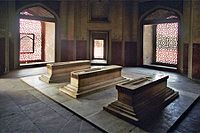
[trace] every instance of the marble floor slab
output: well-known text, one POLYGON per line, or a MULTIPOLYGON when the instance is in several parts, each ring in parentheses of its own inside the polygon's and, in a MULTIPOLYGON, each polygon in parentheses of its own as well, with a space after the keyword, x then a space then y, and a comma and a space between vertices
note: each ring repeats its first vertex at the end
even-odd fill
MULTIPOLYGON (((75 99, 59 91, 59 87, 66 85, 68 83, 56 84, 48 84, 44 82, 39 80, 40 75, 20 78, 25 82, 45 95, 49 97, 60 104, 74 112, 85 119, 91 122, 100 128, 108 132, 121 133, 121 132, 125 133, 132 132, 165 132, 169 130, 171 126, 173 126, 176 122, 188 109, 197 99, 199 95, 192 93, 183 91, 179 91, 180 95, 177 99, 170 104, 158 115, 156 114, 157 117, 152 118, 151 122, 144 123, 143 127, 138 127, 134 125, 122 120, 103 110, 103 107, 107 105, 116 100, 117 96, 117 90, 113 87, 108 88, 105 90, 89 95, 82 97, 78 99, 75 99)), ((133 74, 124 74, 131 78, 133 74)), ((135 78, 140 77, 136 73, 135 78)), ((145 75, 148 76, 150 75, 145 75)))

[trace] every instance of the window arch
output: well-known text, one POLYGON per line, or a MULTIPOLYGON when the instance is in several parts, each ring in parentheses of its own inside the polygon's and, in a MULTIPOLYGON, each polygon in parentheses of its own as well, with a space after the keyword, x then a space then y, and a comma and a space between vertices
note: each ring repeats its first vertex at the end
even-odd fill
POLYGON ((19 21, 20 47, 19 52, 20 50, 19 61, 20 63, 41 62, 54 62, 55 60, 55 22, 56 20, 53 14, 44 8, 40 6, 31 6, 33 7, 29 7, 25 8, 19 12, 19 21), (50 36, 48 39, 49 34, 49 32, 53 32, 53 38, 52 40, 50 36), (49 43, 52 42, 54 43, 49 43))
POLYGON ((179 19, 180 19, 176 12, 175 11, 166 9, 158 8, 153 10, 147 14, 144 15, 142 19, 143 33, 143 64, 146 65, 157 64, 161 65, 176 66, 178 63, 178 51, 179 35, 178 30, 179 32, 179 19), (151 59, 148 58, 150 57, 151 59))

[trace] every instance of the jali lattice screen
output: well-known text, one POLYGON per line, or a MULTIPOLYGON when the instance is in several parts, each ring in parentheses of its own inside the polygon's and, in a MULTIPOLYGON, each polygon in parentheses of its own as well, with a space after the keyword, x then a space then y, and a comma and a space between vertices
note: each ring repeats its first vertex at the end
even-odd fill
POLYGON ((20 62, 24 62, 41 61, 42 59, 42 53, 41 30, 41 22, 36 20, 20 19, 20 62))
POLYGON ((169 64, 173 64, 176 65, 177 63, 177 54, 178 36, 178 23, 165 23, 161 24, 158 24, 156 30, 156 62, 161 63, 169 64))

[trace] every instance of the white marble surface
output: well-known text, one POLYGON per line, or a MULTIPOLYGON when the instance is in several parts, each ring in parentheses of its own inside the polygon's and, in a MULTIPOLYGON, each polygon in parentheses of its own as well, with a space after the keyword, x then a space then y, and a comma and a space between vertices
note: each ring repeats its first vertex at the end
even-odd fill
MULTIPOLYGON (((116 117, 109 113, 103 110, 103 107, 106 106, 117 99, 117 90, 113 87, 107 89, 93 94, 82 97, 78 99, 75 99, 59 91, 59 87, 66 85, 68 83, 54 84, 48 84, 44 82, 39 80, 39 75, 37 76, 36 76, 21 78, 22 80, 45 95, 69 109, 91 122, 102 129, 103 129, 108 132, 118 133, 139 132, 145 132, 145 131, 121 119, 116 117)), ((177 110, 178 113, 173 113, 177 115, 174 119, 170 120, 166 119, 165 121, 161 121, 162 125, 164 125, 166 129, 167 130, 187 109, 194 101, 197 97, 197 95, 191 94, 189 95, 191 100, 182 107, 181 106, 181 111, 177 110), (167 123, 171 122, 170 123, 172 124, 165 124, 167 123)), ((140 76, 136 74, 135 78, 141 77, 140 76)), ((181 96, 183 96, 184 92, 180 92, 181 96)), ((131 77, 133 75, 131 74, 126 74, 131 77)), ((173 102, 168 106, 173 106, 173 102)), ((163 111, 167 113, 166 114, 170 112, 171 111, 163 111)), ((174 108, 170 108, 172 109, 177 108, 175 109, 180 109, 175 107, 174 108)), ((155 125, 159 127, 159 124, 155 125)), ((179 101, 178 99, 174 101, 179 101)), ((174 116, 169 116, 169 117, 173 117, 174 116)), ((168 114, 167 117, 168 118, 168 114)))
MULTIPOLYGON (((58 102, 71 110, 81 116, 85 118, 99 127, 105 130, 106 131, 115 133, 119 133, 123 132, 124 133, 129 132, 136 128, 137 127, 133 125, 110 114, 105 111, 103 111, 103 106, 107 106, 110 103, 116 100, 117 96, 117 91, 114 87, 89 95, 82 97, 78 99, 75 99, 59 91, 59 87, 63 86, 64 85, 68 83, 57 84, 57 83, 48 84, 40 80, 39 79, 39 75, 37 76, 27 77, 21 78, 22 80, 31 86, 44 94, 57 102, 58 102)), ((144 133, 144 131, 140 129, 139 131, 144 133)))

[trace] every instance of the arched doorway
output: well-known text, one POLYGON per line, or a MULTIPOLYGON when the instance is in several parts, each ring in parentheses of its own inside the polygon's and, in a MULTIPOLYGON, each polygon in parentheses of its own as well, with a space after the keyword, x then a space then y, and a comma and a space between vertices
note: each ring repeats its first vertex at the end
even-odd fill
POLYGON ((179 43, 180 38, 179 34, 180 24, 180 17, 173 11, 165 9, 156 9, 145 16, 141 22, 143 31, 142 33, 143 55, 143 65, 160 65, 170 67, 177 68, 179 61, 179 43))
POLYGON ((20 66, 37 64, 55 62, 56 46, 56 19, 54 15, 44 8, 40 6, 34 6, 22 9, 19 13, 19 62, 20 66))

